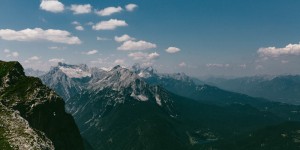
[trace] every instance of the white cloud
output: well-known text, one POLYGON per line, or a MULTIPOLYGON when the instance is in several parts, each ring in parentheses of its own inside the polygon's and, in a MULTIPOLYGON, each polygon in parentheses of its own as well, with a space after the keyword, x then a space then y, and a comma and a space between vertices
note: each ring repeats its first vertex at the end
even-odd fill
POLYGON ((113 62, 116 64, 124 64, 125 60, 121 59, 117 59, 113 62))
POLYGON ((73 11, 73 14, 86 14, 91 12, 92 6, 90 4, 78 5, 74 4, 70 6, 72 7, 69 9, 73 11))
POLYGON ((27 60, 36 61, 41 59, 37 56, 33 56, 31 57, 27 60))
POLYGON ((107 21, 102 21, 98 23, 97 24, 92 26, 93 29, 96 30, 113 30, 117 28, 117 27, 121 27, 128 26, 128 24, 123 20, 111 19, 107 21))
POLYGON ((54 59, 49 59, 48 61, 53 63, 64 62, 66 60, 62 58, 52 58, 54 59))
POLYGON ((60 2, 57 0, 42 0, 40 5, 40 9, 51 12, 56 13, 63 12, 64 10, 64 5, 60 2))
POLYGON ((95 13, 100 16, 109 16, 115 13, 118 13, 122 11, 123 9, 119 6, 117 7, 108 7, 103 9, 99 11, 95 10, 95 13))
POLYGON ((153 60, 159 58, 160 55, 156 52, 152 53, 134 52, 136 53, 131 53, 127 55, 135 60, 139 60, 146 61, 153 60))
POLYGON ((17 52, 13 52, 10 54, 14 57, 18 57, 19 55, 19 53, 17 52))
POLYGON ((156 52, 152 53, 151 52, 148 56, 148 59, 153 60, 153 59, 157 59, 160 55, 156 52))
POLYGON ((125 51, 140 50, 145 50, 155 48, 157 47, 156 44, 150 43, 151 42, 141 41, 133 41, 129 40, 129 41, 124 42, 121 46, 116 49, 125 51))
POLYGON ((229 67, 231 65, 227 64, 206 64, 207 67, 220 67, 218 68, 225 67, 229 67))
POLYGON ((187 66, 185 62, 181 62, 179 65, 179 67, 186 67, 187 66))
POLYGON ((136 4, 129 4, 125 6, 126 10, 132 12, 130 11, 134 11, 134 9, 138 7, 136 4))
POLYGON ((103 41, 110 40, 110 39, 102 37, 97 36, 96 39, 98 41, 103 41))
POLYGON ((62 50, 66 49, 66 47, 62 47, 54 46, 50 46, 52 47, 48 47, 48 49, 55 50, 62 50))
POLYGON ((270 47, 263 48, 259 48, 257 52, 258 53, 260 57, 277 57, 281 55, 300 55, 300 43, 298 44, 289 44, 282 48, 270 47))
POLYGON ((19 55, 19 53, 17 52, 12 52, 8 49, 4 49, 3 51, 6 55, 6 57, 18 57, 19 55))
POLYGON ((80 26, 76 26, 75 29, 81 31, 85 30, 84 29, 83 26, 79 25, 80 26))
POLYGON ((97 51, 99 50, 91 50, 87 52, 82 53, 88 55, 93 55, 99 52, 97 51))
POLYGON ((76 25, 80 25, 81 24, 77 21, 74 21, 70 24, 76 25))
POLYGON ((51 29, 45 30, 44 30, 40 28, 28 29, 30 28, 18 31, 17 31, 9 29, 0 29, 0 38, 4 40, 15 41, 31 41, 44 40, 58 43, 71 44, 81 44, 81 42, 79 38, 75 36, 72 36, 68 31, 51 29))
POLYGON ((8 49, 4 49, 4 53, 10 53, 10 50, 8 49))
POLYGON ((166 49, 166 52, 171 53, 176 53, 180 51, 180 49, 176 47, 170 47, 166 49))
POLYGON ((125 34, 119 37, 117 36, 114 37, 115 41, 119 42, 123 42, 131 40, 135 40, 135 38, 128 36, 130 35, 125 34))

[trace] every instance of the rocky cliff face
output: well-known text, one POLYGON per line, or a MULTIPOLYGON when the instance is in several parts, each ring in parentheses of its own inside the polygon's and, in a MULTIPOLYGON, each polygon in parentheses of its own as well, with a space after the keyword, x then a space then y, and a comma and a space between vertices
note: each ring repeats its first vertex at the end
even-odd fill
MULTIPOLYGON (((17 62, 4 62, 0 61, 0 97, 1 109, 8 110, 4 112, 16 113, 23 121, 28 122, 28 126, 26 127, 31 129, 48 145, 46 149, 50 149, 54 148, 60 150, 80 150, 84 149, 82 139, 78 129, 71 115, 66 113, 64 107, 64 101, 53 91, 48 88, 37 78, 25 76, 22 66, 17 62)), ((13 142, 8 141, 8 145, 12 145, 13 142)), ((0 119, 0 121, 5 122, 5 119, 0 119)), ((7 134, 3 134, 4 138, 7 134)), ((22 147, 18 147, 18 149, 22 149, 22 147)))

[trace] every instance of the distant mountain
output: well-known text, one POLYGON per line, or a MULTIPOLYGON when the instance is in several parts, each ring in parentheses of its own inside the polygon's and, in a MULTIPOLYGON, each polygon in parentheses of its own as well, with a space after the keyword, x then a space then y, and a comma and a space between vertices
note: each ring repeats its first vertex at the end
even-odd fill
POLYGON ((184 74, 168 74, 160 75, 152 68, 148 68, 142 72, 137 69, 128 69, 116 66, 109 71, 94 68, 94 69, 87 68, 81 69, 80 65, 74 65, 60 64, 41 77, 43 82, 66 98, 66 108, 73 115, 82 135, 96 150, 100 149, 115 150, 121 149, 126 150, 153 150, 176 149, 192 149, 204 146, 208 143, 214 143, 223 139, 227 139, 245 133, 270 125, 277 124, 287 120, 300 120, 300 108, 296 106, 284 105, 271 102, 261 99, 252 98, 245 95, 229 92, 213 87, 206 85, 198 85, 194 83, 193 79, 184 74), (185 91, 192 96, 195 91, 198 99, 195 100, 176 95, 177 94, 183 95, 185 91), (170 92, 172 87, 178 91, 170 92), (82 75, 73 75, 77 72, 82 75))
POLYGON ((39 70, 35 70, 31 68, 28 68, 24 69, 24 71, 26 76, 38 77, 43 75, 47 73, 44 71, 39 70))
MULTIPOLYGON (((146 82, 152 85, 157 85, 162 87, 171 92, 181 96, 196 100, 203 103, 207 103, 216 105, 223 106, 234 104, 250 105, 262 111, 269 111, 284 118, 294 120, 300 120, 298 111, 300 110, 298 106, 294 106, 289 104, 284 104, 277 102, 270 101, 262 98, 256 98, 252 97, 242 94, 228 91, 218 88, 218 87, 205 84, 196 84, 196 82, 201 83, 201 81, 196 81, 192 78, 183 73, 165 74, 161 74, 154 70, 146 68, 141 67, 138 65, 134 65, 131 70, 137 74, 147 74, 147 76, 141 76, 146 82)), ((264 80, 268 78, 265 77, 264 80)))
POLYGON ((69 149, 80 150, 84 149, 83 142, 78 129, 73 119, 73 117, 65 112, 64 101, 51 90, 44 85, 42 83, 40 79, 33 77, 29 77, 25 76, 23 67, 17 62, 6 62, 0 61, 0 115, 1 113, 0 122, 0 149, 53 149, 64 150, 69 149))
POLYGON ((223 89, 241 93, 256 97, 261 97, 275 101, 299 105, 300 103, 300 75, 286 75, 282 76, 278 76, 270 77, 261 76, 247 77, 231 79, 213 78, 208 79, 206 82, 217 86, 223 89))

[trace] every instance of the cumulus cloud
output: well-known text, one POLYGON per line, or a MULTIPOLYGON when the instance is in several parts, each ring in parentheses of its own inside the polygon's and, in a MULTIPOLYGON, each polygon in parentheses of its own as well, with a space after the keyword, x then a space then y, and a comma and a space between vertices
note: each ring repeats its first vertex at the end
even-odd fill
POLYGON ((40 9, 51 12, 56 13, 63 12, 64 10, 64 4, 63 4, 57 0, 42 0, 40 5, 40 9))
POLYGON ((134 52, 136 53, 131 53, 127 55, 135 60, 141 60, 146 61, 153 60, 159 58, 160 55, 156 52, 152 53, 134 52))
POLYGON ((84 27, 80 24, 81 23, 77 21, 73 21, 71 24, 75 25, 75 29, 79 31, 83 31, 84 29, 84 27))
POLYGON ((113 62, 116 64, 124 64, 125 60, 121 59, 117 59, 113 62))
POLYGON ((131 40, 124 42, 121 46, 117 48, 118 50, 127 51, 141 50, 145 50, 155 48, 157 47, 156 44, 155 44, 148 42, 140 40, 141 41, 134 41, 131 40))
POLYGON ((206 64, 207 67, 220 67, 218 68, 225 67, 229 67, 231 65, 227 64, 206 64))
POLYGON ((35 61, 39 60, 41 59, 37 56, 33 56, 29 58, 28 59, 28 60, 35 61))
POLYGON ((87 52, 82 53, 88 55, 93 55, 99 52, 97 51, 99 50, 91 50, 87 52))
POLYGON ((180 51, 180 49, 176 47, 170 47, 166 49, 166 52, 171 53, 176 53, 180 51))
POLYGON ((36 28, 32 29, 26 29, 18 31, 13 30, 9 29, 0 29, 0 38, 4 40, 15 41, 33 41, 42 40, 49 41, 57 43, 72 44, 81 44, 81 42, 79 38, 75 36, 72 36, 68 31, 51 29, 45 30, 44 30, 40 28, 36 28))
POLYGON ((53 63, 64 62, 66 60, 62 58, 52 58, 54 59, 49 59, 48 61, 53 63))
POLYGON ((259 48, 257 52, 258 53, 260 57, 277 57, 281 55, 300 55, 300 43, 298 44, 289 44, 282 48, 270 47, 263 48, 259 48))
POLYGON ((18 57, 19 55, 19 53, 17 52, 13 52, 10 54, 14 57, 18 57))
POLYGON ((131 12, 132 11, 133 11, 139 6, 135 4, 129 4, 125 6, 126 10, 131 12))
POLYGON ((153 59, 157 59, 160 55, 156 52, 152 53, 151 52, 148 56, 148 59, 153 60, 153 59))
POLYGON ((81 24, 77 21, 74 21, 70 24, 76 25, 80 25, 81 24))
POLYGON ((4 49, 3 51, 6 55, 6 57, 18 57, 19 55, 19 53, 17 52, 12 52, 12 51, 8 49, 4 49))
POLYGON ((75 29, 81 31, 85 30, 84 29, 83 26, 79 25, 80 26, 76 26, 75 29))
POLYGON ((114 37, 115 41, 119 42, 123 42, 131 40, 135 40, 135 38, 128 36, 130 35, 125 34, 119 37, 117 36, 114 37))
POLYGON ((181 62, 178 66, 181 67, 186 67, 187 66, 185 62, 181 62))
POLYGON ((117 28, 117 27, 121 27, 128 26, 128 24, 123 20, 111 19, 107 21, 102 21, 98 23, 97 24, 92 26, 93 29, 96 30, 113 30, 117 28))
POLYGON ((117 7, 108 7, 103 9, 99 11, 95 10, 95 13, 100 16, 109 16, 115 13, 118 13, 122 11, 123 9, 119 6, 117 7))
POLYGON ((8 49, 4 49, 4 53, 10 53, 10 50, 8 49))
POLYGON ((48 47, 48 49, 53 50, 62 50, 66 49, 66 47, 62 47, 54 46, 50 46, 52 47, 48 47))
POLYGON ((73 4, 72 6, 71 4, 70 10, 74 11, 73 12, 73 14, 86 14, 91 12, 92 6, 89 4, 79 5, 73 4))

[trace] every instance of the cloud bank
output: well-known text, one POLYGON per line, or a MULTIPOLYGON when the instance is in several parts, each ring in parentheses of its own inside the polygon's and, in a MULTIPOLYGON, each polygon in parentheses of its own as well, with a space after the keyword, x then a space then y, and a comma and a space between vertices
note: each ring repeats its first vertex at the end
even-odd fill
POLYGON ((0 38, 4 40, 13 41, 36 41, 40 40, 49 41, 57 43, 72 44, 81 44, 81 40, 77 37, 76 36, 72 36, 68 31, 51 29, 45 30, 44 30, 40 28, 29 29, 30 28, 18 31, 9 29, 0 29, 0 38))
POLYGON ((142 50, 152 49, 157 47, 157 45, 152 43, 140 40, 141 41, 134 41, 131 40, 124 42, 121 46, 117 48, 118 50, 127 51, 142 50))
POLYGON ((277 57, 283 55, 300 55, 300 43, 298 44, 289 44, 282 48, 270 47, 262 48, 258 49, 257 54, 258 52, 259 56, 264 57, 277 57))

